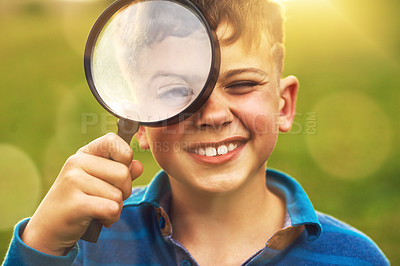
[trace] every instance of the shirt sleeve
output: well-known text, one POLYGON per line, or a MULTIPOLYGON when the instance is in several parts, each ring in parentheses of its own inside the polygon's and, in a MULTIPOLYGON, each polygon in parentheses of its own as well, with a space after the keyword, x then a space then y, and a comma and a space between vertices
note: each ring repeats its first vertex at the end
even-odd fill
POLYGON ((38 251, 28 246, 22 241, 20 237, 27 224, 30 219, 25 219, 18 223, 15 228, 13 237, 8 251, 4 261, 4 266, 19 265, 72 265, 78 253, 78 245, 76 244, 67 255, 63 256, 55 256, 46 254, 38 251))

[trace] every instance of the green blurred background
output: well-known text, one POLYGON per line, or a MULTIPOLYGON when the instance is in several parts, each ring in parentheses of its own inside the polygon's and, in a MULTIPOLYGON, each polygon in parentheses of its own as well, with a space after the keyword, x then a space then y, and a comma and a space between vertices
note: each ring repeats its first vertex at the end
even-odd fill
MULTIPOLYGON (((276 149, 269 162, 269 167, 279 168, 296 177, 305 188, 317 209, 336 216, 363 231, 376 241, 394 265, 400 264, 400 231, 397 227, 400 223, 399 133, 400 95, 400 2, 396 0, 373 1, 369 0, 287 0, 286 75, 295 74, 301 82, 297 116, 292 131, 281 136, 276 149)), ((87 35, 96 18, 111 1, 0 0, 0 214, 0 257, 4 256, 11 238, 13 225, 19 220, 32 214, 56 177, 65 160, 84 144, 110 131, 115 131, 115 120, 98 105, 87 87, 83 71, 83 51, 87 35)), ((145 166, 144 176, 134 184, 146 184, 159 168, 149 152, 139 150, 136 143, 131 143, 137 157, 145 166)))

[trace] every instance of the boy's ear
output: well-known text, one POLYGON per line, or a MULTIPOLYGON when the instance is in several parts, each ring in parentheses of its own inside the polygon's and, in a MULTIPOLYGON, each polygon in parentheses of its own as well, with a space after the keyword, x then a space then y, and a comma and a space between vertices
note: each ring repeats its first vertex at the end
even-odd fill
POLYGON ((299 83, 298 79, 294 76, 289 76, 280 80, 280 86, 279 115, 279 130, 282 132, 286 132, 290 130, 295 114, 296 100, 299 83))
POLYGON ((145 150, 149 149, 149 143, 147 137, 146 131, 144 126, 140 126, 137 133, 135 135, 136 139, 137 138, 140 148, 145 150))

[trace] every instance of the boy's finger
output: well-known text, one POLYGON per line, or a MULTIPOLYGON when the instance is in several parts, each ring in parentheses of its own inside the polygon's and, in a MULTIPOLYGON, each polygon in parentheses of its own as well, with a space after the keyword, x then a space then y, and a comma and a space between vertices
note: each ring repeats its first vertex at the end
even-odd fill
POLYGON ((108 227, 111 226, 115 222, 119 220, 121 211, 123 206, 114 201, 101 197, 91 196, 91 197, 87 204, 88 214, 91 218, 100 220, 102 224, 108 227))
POLYGON ((143 166, 141 162, 136 160, 131 161, 130 170, 132 181, 139 177, 143 172, 143 166))
POLYGON ((82 173, 78 181, 75 181, 80 183, 81 189, 85 194, 92 196, 100 197, 115 201, 116 202, 122 204, 122 201, 129 197, 132 191, 130 183, 128 185, 121 188, 115 186, 100 179, 94 177, 86 173, 82 173))
POLYGON ((98 156, 105 158, 110 158, 114 160, 122 163, 129 167, 133 157, 133 152, 129 145, 120 137, 113 133, 109 133, 93 141, 80 149, 78 152, 82 152, 93 155, 98 156))
POLYGON ((131 192, 132 186, 131 180, 132 182, 131 172, 129 168, 125 165, 119 162, 104 158, 84 153, 74 156, 79 157, 75 161, 77 162, 77 166, 89 175, 102 180, 116 187, 124 192, 124 197, 126 194, 129 196, 131 192))

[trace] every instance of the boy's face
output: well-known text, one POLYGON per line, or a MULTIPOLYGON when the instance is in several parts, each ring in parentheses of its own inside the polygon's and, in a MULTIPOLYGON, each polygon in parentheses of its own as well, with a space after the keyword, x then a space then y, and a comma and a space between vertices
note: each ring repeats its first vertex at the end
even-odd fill
MULTIPOLYGON (((153 155, 158 163, 173 180, 187 188, 205 192, 220 193, 232 191, 249 182, 256 176, 264 178, 265 172, 265 164, 275 146, 279 130, 286 131, 290 129, 294 114, 294 104, 297 91, 297 80, 293 77, 283 79, 279 85, 269 52, 269 46, 263 42, 258 48, 253 48, 249 51, 240 39, 233 44, 228 46, 221 45, 221 66, 218 81, 210 97, 201 109, 183 122, 170 126, 158 128, 142 127, 136 135, 142 148, 151 148, 153 155)), ((221 40, 224 33, 229 32, 229 26, 218 28, 217 35, 221 40)))

